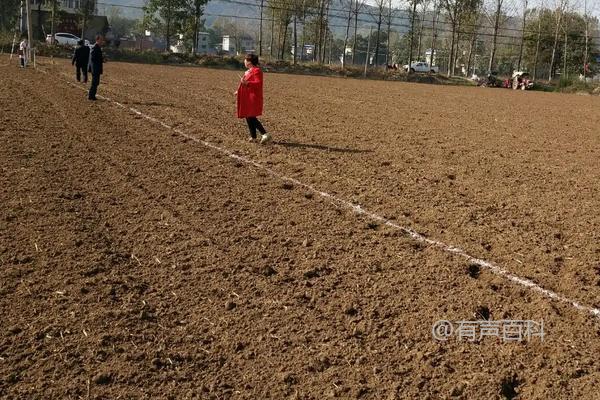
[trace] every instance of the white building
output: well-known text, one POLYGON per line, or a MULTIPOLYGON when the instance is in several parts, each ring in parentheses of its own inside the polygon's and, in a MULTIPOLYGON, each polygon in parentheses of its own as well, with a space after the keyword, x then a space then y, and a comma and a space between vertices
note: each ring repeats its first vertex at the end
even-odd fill
POLYGON ((199 32, 198 35, 198 47, 196 50, 196 54, 208 54, 209 52, 209 33, 205 32, 199 32))
POLYGON ((432 51, 431 49, 427 49, 425 53, 425 62, 426 62, 430 65, 436 65, 437 51, 434 51, 433 54, 433 58, 432 55, 432 51))
POLYGON ((238 37, 229 35, 225 35, 222 39, 222 51, 227 53, 232 54, 238 55, 242 53, 255 52, 255 43, 254 39, 248 36, 244 36, 238 37))

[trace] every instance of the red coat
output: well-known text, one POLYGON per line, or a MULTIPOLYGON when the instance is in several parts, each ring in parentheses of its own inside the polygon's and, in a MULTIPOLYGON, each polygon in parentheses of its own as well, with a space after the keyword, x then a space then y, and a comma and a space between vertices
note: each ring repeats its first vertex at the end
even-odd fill
POLYGON ((260 68, 256 67, 253 67, 246 71, 243 78, 247 83, 247 85, 240 84, 237 93, 237 114, 238 118, 244 118, 261 116, 263 111, 263 74, 260 68))

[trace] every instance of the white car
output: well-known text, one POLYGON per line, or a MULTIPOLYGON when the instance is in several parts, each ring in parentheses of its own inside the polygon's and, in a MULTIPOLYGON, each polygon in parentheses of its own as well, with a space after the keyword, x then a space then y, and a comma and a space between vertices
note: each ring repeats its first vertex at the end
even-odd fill
MULTIPOLYGON (((439 71, 439 67, 437 66, 430 66, 428 63, 424 62, 413 62, 410 68, 410 72, 430 73, 438 73, 439 71)), ((408 65, 404 65, 404 69, 407 73, 409 70, 408 65)))
MULTIPOLYGON (((59 44, 71 46, 76 47, 81 38, 72 34, 68 33, 55 33, 55 42, 59 44)), ((52 35, 48 34, 45 40, 49 43, 51 43, 52 35)), ((89 46, 90 44, 88 40, 85 40, 85 46, 89 46)))

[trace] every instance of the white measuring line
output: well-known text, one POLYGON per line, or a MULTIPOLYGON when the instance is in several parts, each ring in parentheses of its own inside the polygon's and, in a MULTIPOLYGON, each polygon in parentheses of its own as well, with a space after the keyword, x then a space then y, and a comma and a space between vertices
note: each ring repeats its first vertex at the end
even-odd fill
MULTIPOLYGON (((321 191, 296 179, 288 177, 251 159, 236 154, 229 150, 197 138, 167 124, 156 118, 104 96, 97 96, 124 109, 132 112, 148 120, 206 147, 217 151, 231 158, 263 170, 275 177, 298 185, 328 200, 331 204, 344 206, 357 214, 366 216, 383 224, 402 231, 416 241, 437 247, 445 252, 462 257, 468 261, 479 265, 488 269, 495 274, 534 291, 550 299, 569 304, 577 310, 587 312, 600 319, 600 309, 588 306, 566 297, 551 290, 542 287, 531 280, 515 275, 494 263, 472 256, 460 248, 436 240, 430 239, 409 228, 397 224, 379 215, 366 210, 359 205, 336 197, 326 192, 321 191)), ((85 91, 86 89, 64 79, 57 78, 74 87, 85 91)), ((46 74, 48 73, 38 68, 38 70, 46 74)))

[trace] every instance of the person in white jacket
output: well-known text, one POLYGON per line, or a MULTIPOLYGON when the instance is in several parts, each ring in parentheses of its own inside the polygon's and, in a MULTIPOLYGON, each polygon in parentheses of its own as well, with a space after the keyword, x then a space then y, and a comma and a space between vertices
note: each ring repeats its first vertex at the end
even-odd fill
POLYGON ((19 52, 20 64, 21 68, 25 68, 27 66, 27 62, 28 44, 27 39, 24 38, 20 43, 19 46, 19 52))

